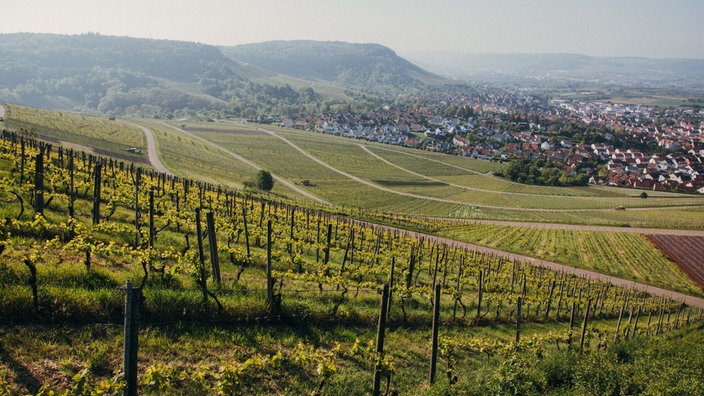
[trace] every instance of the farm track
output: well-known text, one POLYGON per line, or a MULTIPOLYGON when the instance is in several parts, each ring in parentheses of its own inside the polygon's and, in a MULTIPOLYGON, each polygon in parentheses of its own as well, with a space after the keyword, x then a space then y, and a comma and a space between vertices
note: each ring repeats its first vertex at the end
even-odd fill
POLYGON ((160 160, 157 153, 155 140, 152 131, 148 128, 144 126, 131 122, 127 121, 123 121, 123 123, 136 127, 142 130, 145 135, 147 141, 147 145, 148 161, 157 172, 163 173, 169 176, 174 176, 174 174, 168 170, 160 160))

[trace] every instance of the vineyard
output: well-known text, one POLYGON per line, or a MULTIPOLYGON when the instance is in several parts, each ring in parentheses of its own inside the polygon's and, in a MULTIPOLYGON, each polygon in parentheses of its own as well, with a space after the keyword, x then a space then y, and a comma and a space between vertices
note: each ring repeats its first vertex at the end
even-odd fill
MULTIPOLYGON (((673 300, 482 253, 418 234, 295 205, 288 201, 152 172, 121 161, 59 148, 7 131, 0 142, 1 214, 0 235, 0 320, 10 326, 2 330, 0 385, 9 393, 38 393, 71 388, 71 394, 116 393, 130 386, 131 376, 121 372, 119 326, 134 306, 141 327, 138 384, 144 393, 221 393, 323 394, 414 393, 421 389, 494 389, 498 394, 529 386, 523 375, 545 356, 561 357, 564 351, 597 355, 627 340, 633 342, 700 323, 702 311, 673 300), (48 373, 45 382, 24 374, 28 366, 48 373), (71 359, 60 359, 60 369, 49 369, 72 342, 71 359), (494 367, 476 384, 477 367, 494 367)), ((533 391, 552 389, 547 377, 533 391)))

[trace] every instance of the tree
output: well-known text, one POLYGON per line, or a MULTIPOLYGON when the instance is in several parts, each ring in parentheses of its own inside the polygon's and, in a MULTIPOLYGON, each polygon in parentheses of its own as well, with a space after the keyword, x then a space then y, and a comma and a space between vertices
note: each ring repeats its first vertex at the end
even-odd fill
POLYGON ((269 191, 273 188, 274 184, 273 178, 270 172, 265 170, 261 170, 257 173, 256 180, 256 185, 260 190, 269 191))

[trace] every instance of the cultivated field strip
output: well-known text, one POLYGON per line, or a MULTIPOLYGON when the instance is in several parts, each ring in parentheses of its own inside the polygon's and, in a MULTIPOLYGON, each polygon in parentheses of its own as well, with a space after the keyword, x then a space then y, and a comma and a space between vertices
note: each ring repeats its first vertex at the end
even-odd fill
MULTIPOLYGON (((678 267, 650 243, 647 237, 640 234, 631 232, 595 231, 560 228, 552 228, 481 223, 472 224, 462 223, 446 223, 441 229, 440 233, 451 238, 501 250, 524 254, 533 257, 602 273, 607 273, 664 288, 671 288, 687 293, 702 295, 702 288, 680 271, 678 267)), ((663 242, 675 246, 669 242, 663 242)))
POLYGON ((120 158, 138 162, 147 163, 147 158, 146 154, 147 144, 146 138, 139 128, 103 117, 94 117, 53 111, 13 104, 7 104, 6 124, 9 128, 33 131, 43 138, 56 143, 67 140, 75 144, 90 148, 100 153, 112 152, 117 154, 120 158), (136 148, 136 152, 127 152, 127 148, 136 148), (70 139, 67 139, 67 131, 71 131, 70 139))
POLYGON ((677 263, 684 272, 690 275, 695 282, 704 288, 704 236, 667 235, 665 234, 647 234, 649 240, 675 262, 677 263))

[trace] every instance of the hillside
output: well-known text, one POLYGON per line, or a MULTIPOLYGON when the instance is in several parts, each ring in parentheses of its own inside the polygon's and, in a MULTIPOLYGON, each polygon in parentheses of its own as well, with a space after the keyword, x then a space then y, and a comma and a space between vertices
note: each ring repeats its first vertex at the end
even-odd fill
POLYGON ((125 390, 145 394, 370 394, 370 389, 387 388, 390 394, 530 394, 615 394, 619 393, 686 394, 701 387, 701 312, 674 300, 512 260, 508 260, 428 238, 230 190, 191 180, 176 179, 118 162, 46 146, 21 136, 5 132, 0 140, 1 215, 7 219, 0 224, 0 353, 0 394, 119 394, 125 390), (124 364, 122 344, 133 359, 124 364))
MULTIPOLYGON (((84 34, 75 36, 21 33, 0 35, 0 98, 8 102, 66 111, 166 118, 205 114, 211 117, 226 115, 249 117, 258 113, 297 114, 315 108, 324 99, 341 101, 349 98, 342 92, 347 89, 358 91, 361 86, 366 93, 397 92, 420 86, 436 77, 398 57, 390 49, 376 45, 359 46, 350 44, 306 43, 308 50, 277 51, 272 47, 259 53, 278 53, 272 62, 255 65, 236 61, 222 52, 232 55, 230 50, 197 43, 84 34), (331 84, 319 83, 327 79, 331 84)), ((257 53, 257 45, 240 49, 249 49, 249 53, 257 53)))
POLYGON ((325 81, 359 88, 369 91, 381 89, 390 91, 400 88, 417 88, 426 84, 446 82, 443 78, 428 72, 400 57, 389 48, 376 44, 356 44, 341 42, 328 42, 296 40, 292 41, 274 41, 223 48, 223 52, 234 59, 279 73, 313 81, 325 81))
POLYGON ((94 35, 67 36, 43 34, 0 34, 0 50, 4 54, 0 63, 0 94, 8 101, 63 110, 80 110, 112 114, 169 112, 184 108, 221 111, 227 109, 225 86, 242 86, 244 81, 234 70, 234 63, 222 55, 217 48, 200 44, 171 41, 140 39, 94 35))

